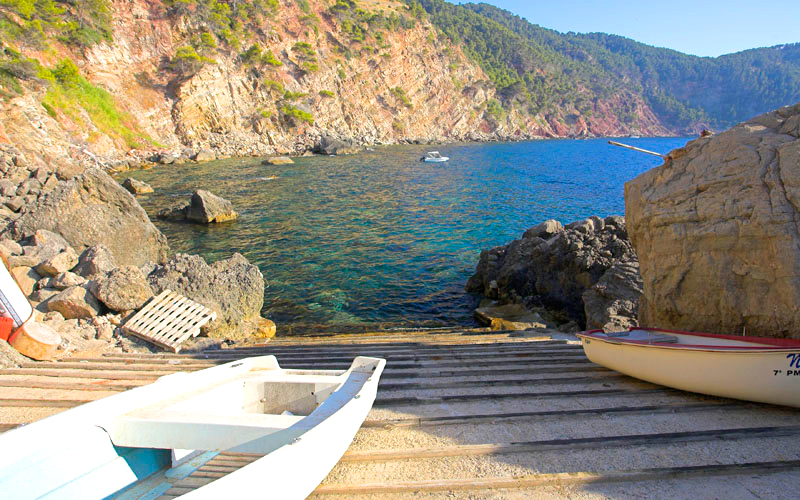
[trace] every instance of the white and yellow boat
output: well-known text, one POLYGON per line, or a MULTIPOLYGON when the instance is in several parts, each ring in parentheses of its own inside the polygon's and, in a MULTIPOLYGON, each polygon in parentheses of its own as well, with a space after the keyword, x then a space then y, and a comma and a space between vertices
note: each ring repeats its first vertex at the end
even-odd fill
POLYGON ((740 336, 686 332, 646 328, 634 328, 627 332, 607 333, 597 330, 579 333, 587 357, 593 362, 624 374, 646 381, 687 391, 716 396, 796 407, 800 407, 800 340, 777 338, 740 336))

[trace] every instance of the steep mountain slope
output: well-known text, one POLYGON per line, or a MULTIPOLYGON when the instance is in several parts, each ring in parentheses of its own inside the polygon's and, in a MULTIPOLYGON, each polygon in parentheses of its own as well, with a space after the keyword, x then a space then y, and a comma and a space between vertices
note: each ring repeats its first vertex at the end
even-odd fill
MULTIPOLYGON (((501 88, 514 79, 528 83, 531 67, 518 62, 533 52, 539 74, 541 68, 554 79, 563 74, 569 74, 573 87, 582 82, 600 96, 626 89, 642 97, 648 106, 665 126, 677 130, 697 129, 706 124, 721 129, 756 115, 800 100, 800 44, 794 44, 750 50, 714 58, 704 58, 683 54, 672 50, 653 47, 618 36, 602 34, 563 34, 537 26, 509 12, 487 4, 466 4, 462 6, 452 6, 439 0, 422 0, 434 23, 445 31, 455 23, 466 25, 475 23, 471 20, 476 14, 488 22, 494 22, 520 38, 514 45, 502 42, 488 46, 489 62, 480 65, 492 76, 499 71, 492 67, 509 68, 511 76, 493 80, 501 88)), ((531 101, 538 105, 550 103, 545 96, 557 94, 548 89, 543 92, 531 92, 531 101)), ((475 35, 462 29, 459 38, 466 39, 475 35)), ((478 60, 486 51, 477 51, 478 60)))
POLYGON ((306 152, 322 137, 352 139, 362 144, 607 135, 667 135, 720 125, 799 99, 798 45, 750 51, 711 60, 650 47, 612 35, 563 35, 531 24, 507 12, 483 4, 458 6, 437 0, 167 0, 1 0, 0 15, 0 142, 18 145, 32 161, 114 162, 164 149, 183 154, 209 147, 224 155, 257 155, 306 152))

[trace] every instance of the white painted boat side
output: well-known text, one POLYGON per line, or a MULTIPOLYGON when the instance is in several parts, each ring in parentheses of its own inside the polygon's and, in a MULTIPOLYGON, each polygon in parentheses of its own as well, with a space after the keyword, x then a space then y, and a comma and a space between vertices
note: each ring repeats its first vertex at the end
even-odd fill
MULTIPOLYGON (((687 391, 723 397, 790 406, 800 407, 800 371, 790 366, 793 361, 792 354, 800 355, 800 349, 773 348, 756 346, 755 350, 732 349, 724 347, 733 345, 729 342, 717 342, 718 348, 709 347, 699 348, 678 344, 634 344, 617 337, 605 338, 579 334, 587 357, 593 362, 627 375, 653 383, 687 391)), ((713 346, 713 340, 705 338, 704 345, 713 346)), ((694 339, 684 338, 688 342, 694 339)))
POLYGON ((187 500, 212 500, 231 496, 238 499, 262 499, 301 500, 307 497, 328 474, 346 451, 371 408, 377 393, 377 386, 385 361, 372 373, 355 374, 363 383, 354 383, 331 395, 319 409, 319 414, 308 416, 314 420, 298 438, 245 467, 180 497, 187 500))

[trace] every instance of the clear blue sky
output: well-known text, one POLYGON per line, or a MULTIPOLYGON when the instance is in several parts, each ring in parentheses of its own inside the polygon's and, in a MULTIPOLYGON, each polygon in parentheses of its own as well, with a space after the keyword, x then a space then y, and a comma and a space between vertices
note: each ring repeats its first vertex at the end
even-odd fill
MULTIPOLYGON (((699 56, 716 56, 753 48, 800 42, 800 0, 728 0, 667 0, 609 0, 605 1, 571 0, 483 0, 483 2, 508 10, 535 24, 562 32, 601 32, 623 36, 653 46, 664 47, 699 56)), ((454 3, 468 3, 463 1, 448 0, 454 3)))

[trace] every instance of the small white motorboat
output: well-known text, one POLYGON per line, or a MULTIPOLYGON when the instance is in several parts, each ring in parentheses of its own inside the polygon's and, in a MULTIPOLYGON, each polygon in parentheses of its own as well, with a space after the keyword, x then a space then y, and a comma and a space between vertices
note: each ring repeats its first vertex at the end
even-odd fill
POLYGON ((179 496, 188 499, 305 499, 341 458, 372 406, 385 359, 357 357, 347 371, 281 369, 274 355, 239 360, 193 373, 178 373, 166 376, 151 384, 95 401, 0 435, 0 491, 4 499, 97 499, 114 498, 135 499, 156 498, 220 452, 251 454, 252 463, 179 496))
POLYGON ((592 362, 642 380, 687 391, 723 397, 782 405, 800 407, 800 340, 791 339, 696 333, 645 328, 634 328, 627 332, 604 333, 600 330, 579 333, 586 355, 592 362))
POLYGON ((438 151, 431 151, 421 158, 421 161, 426 162, 433 163, 437 163, 449 161, 449 157, 442 156, 438 151))

